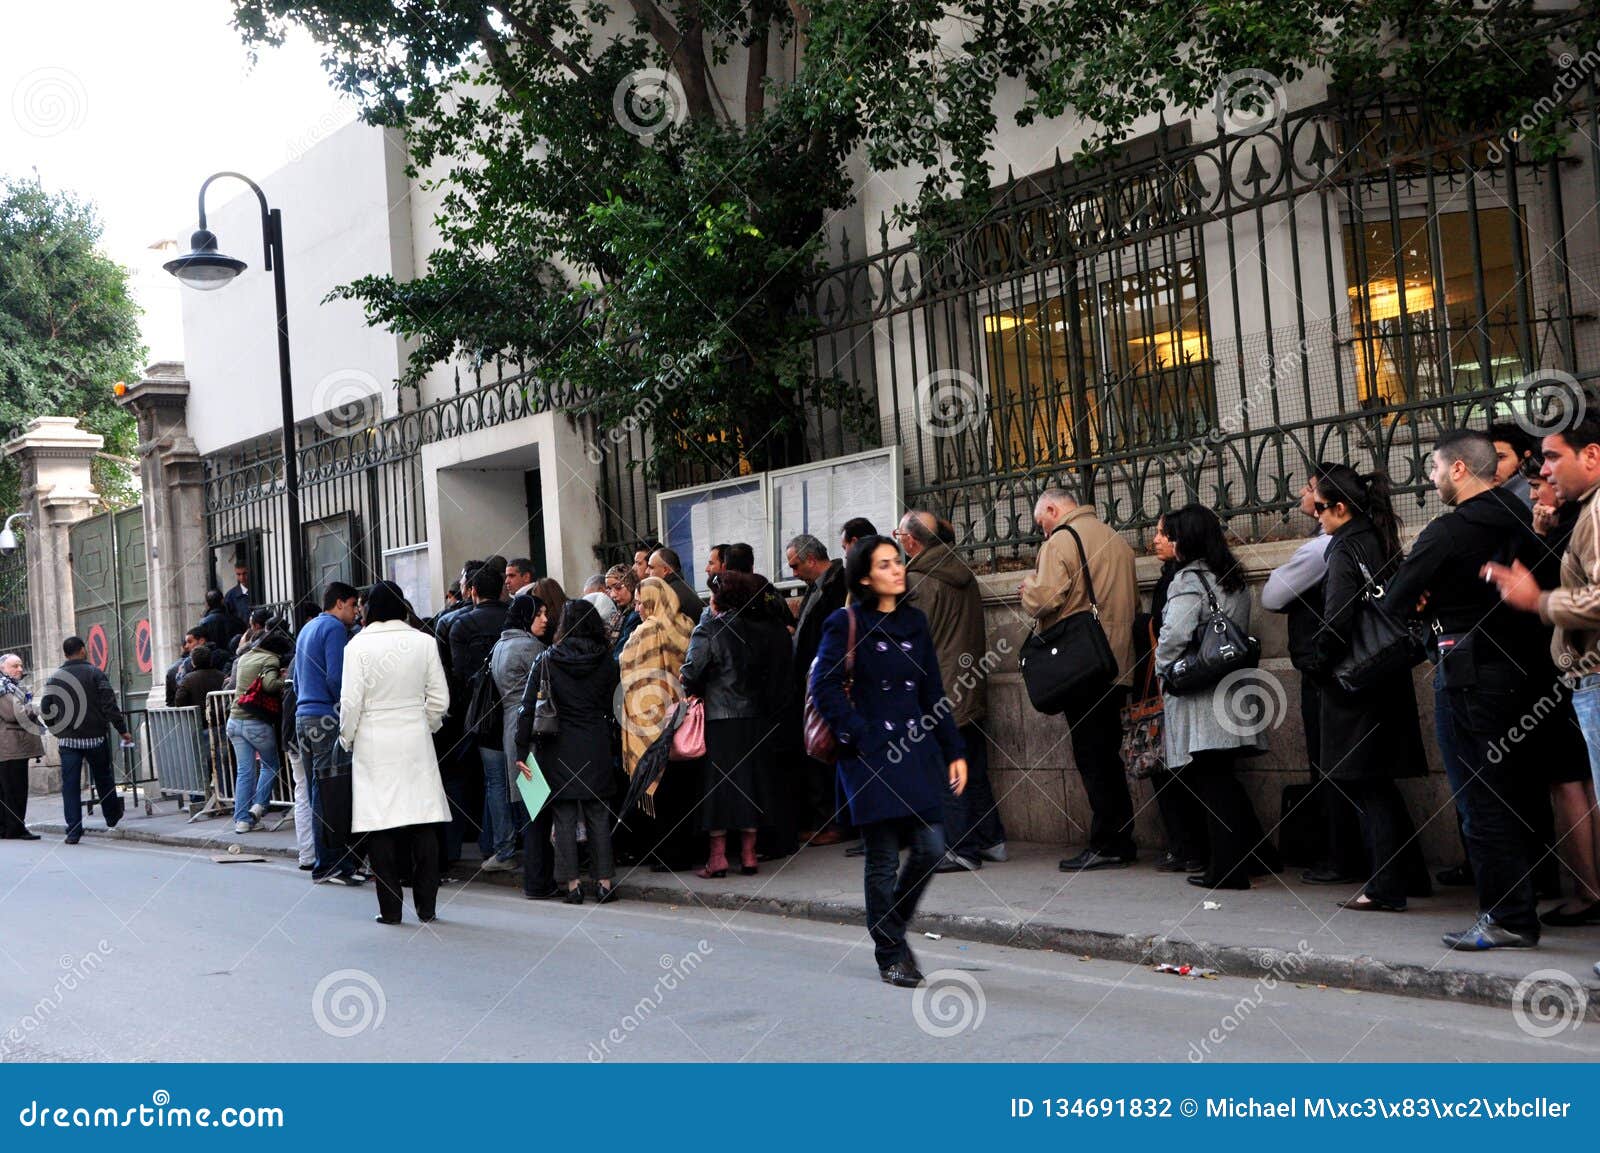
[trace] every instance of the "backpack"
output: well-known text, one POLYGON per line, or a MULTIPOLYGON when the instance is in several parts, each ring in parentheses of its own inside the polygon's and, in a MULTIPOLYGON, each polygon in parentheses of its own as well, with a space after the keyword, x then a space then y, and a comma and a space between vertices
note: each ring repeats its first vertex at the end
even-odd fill
POLYGON ((501 694, 490 670, 491 655, 468 681, 468 699, 465 717, 465 731, 474 737, 480 746, 500 747, 503 734, 503 705, 501 694))

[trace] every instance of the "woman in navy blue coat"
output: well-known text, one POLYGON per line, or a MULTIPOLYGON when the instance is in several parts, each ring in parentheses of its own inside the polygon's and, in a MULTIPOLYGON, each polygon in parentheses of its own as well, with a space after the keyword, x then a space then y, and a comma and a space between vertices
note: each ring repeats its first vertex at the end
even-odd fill
POLYGON ((865 892, 868 923, 882 980, 901 987, 915 987, 923 981, 905 934, 923 891, 945 852, 943 817, 946 790, 961 795, 967 781, 965 751, 944 692, 936 654, 925 615, 914 607, 898 604, 906 589, 905 568, 895 542, 874 534, 858 540, 848 552, 844 574, 854 602, 827 617, 810 681, 813 703, 839 742, 838 781, 849 807, 851 823, 860 828, 865 846, 865 892), (853 672, 845 667, 853 613, 855 629, 853 672), (911 848, 904 869, 899 869, 902 844, 911 848))

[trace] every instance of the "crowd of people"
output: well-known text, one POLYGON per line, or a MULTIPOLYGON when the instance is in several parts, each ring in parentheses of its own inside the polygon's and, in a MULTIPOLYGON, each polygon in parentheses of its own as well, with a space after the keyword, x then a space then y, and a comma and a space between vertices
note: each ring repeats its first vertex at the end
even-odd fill
MULTIPOLYGON (((860 841, 868 922, 882 979, 906 987, 922 981, 906 932, 930 877, 1006 861, 1006 835, 988 773, 987 680, 993 661, 979 580, 939 515, 911 509, 887 536, 859 517, 841 526, 839 552, 810 534, 787 541, 784 560, 804 595, 785 599, 741 542, 710 549, 704 604, 674 550, 651 541, 571 595, 525 559, 466 561, 444 611, 423 622, 391 581, 362 590, 335 581, 290 624, 250 606, 245 568, 228 597, 214 591, 166 681, 169 704, 199 704, 225 684, 236 691, 224 728, 237 764, 234 828, 242 837, 261 827, 278 773, 292 771, 301 866, 317 884, 376 885, 380 923, 398 923, 404 886, 424 922, 475 838, 485 871, 521 871, 524 896, 576 903, 613 900, 619 862, 719 879, 808 847, 860 841)), ((1167 511, 1154 530, 1161 577, 1141 612, 1134 549, 1064 488, 1046 488, 1033 509, 1044 542, 1018 593, 1039 657, 1022 662, 1030 698, 1064 720, 1092 816, 1085 847, 1059 864, 1068 873, 1124 867, 1137 859, 1130 774, 1149 779, 1165 840, 1156 868, 1205 889, 1241 889, 1299 859, 1305 883, 1346 886, 1345 910, 1399 913, 1438 883, 1475 886, 1478 917, 1443 940, 1450 949, 1534 947, 1544 928, 1600 925, 1600 525, 1600 415, 1591 414, 1536 444, 1514 425, 1446 434, 1432 451, 1430 479, 1447 508, 1404 550, 1386 479, 1331 462, 1309 467, 1298 506, 1312 532, 1261 589, 1262 608, 1285 615, 1312 780, 1274 842, 1237 774, 1267 744, 1258 665, 1245 571, 1214 511, 1197 503, 1167 511), (1464 860, 1430 878, 1400 781, 1428 771, 1412 669, 1425 656, 1433 662, 1434 733, 1452 796, 1464 860)), ((62 747, 69 844, 80 835, 79 776, 88 765, 111 825, 118 816, 106 732, 127 730, 109 686, 74 637, 45 690, 91 704, 53 727, 62 747)), ((25 836, 14 766, 35 751, 19 660, 0 656, 0 835, 25 836)))

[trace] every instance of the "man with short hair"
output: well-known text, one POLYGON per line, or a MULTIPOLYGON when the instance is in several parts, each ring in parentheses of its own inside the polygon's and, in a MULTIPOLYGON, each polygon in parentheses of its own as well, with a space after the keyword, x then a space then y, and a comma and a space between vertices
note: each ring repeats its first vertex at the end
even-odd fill
POLYGON ((665 582, 671 587, 678 599, 680 613, 689 618, 691 625, 698 623, 706 606, 699 596, 688 584, 681 575, 682 564, 677 551, 662 545, 649 556, 649 574, 665 582))
POLYGON ((525 590, 530 589, 536 578, 532 562, 529 558, 514 558, 506 564, 504 576, 504 593, 507 598, 523 594, 525 590))
POLYGON ((1516 423, 1496 423, 1491 425, 1487 434, 1496 454, 1495 484, 1504 487, 1531 509, 1533 503, 1529 480, 1523 473, 1522 468, 1525 461, 1532 457, 1535 445, 1529 434, 1516 423))
POLYGON ((251 572, 245 563, 236 560, 234 569, 236 581, 235 586, 229 590, 224 599, 227 610, 238 620, 243 623, 249 623, 252 607, 251 595, 248 586, 251 572))
POLYGON ((314 883, 358 885, 363 882, 351 844, 352 790, 350 754, 340 744, 338 708, 342 689, 344 650, 358 617, 359 591, 344 582, 333 581, 324 588, 321 614, 306 624, 297 637, 292 678, 296 696, 295 719, 296 740, 307 767, 313 817, 316 858, 311 877, 314 883))
POLYGON ((639 543, 633 550, 632 568, 635 579, 634 586, 651 575, 649 562, 652 554, 662 546, 657 542, 652 540, 639 543))
POLYGON ((616 603, 606 592, 606 577, 604 573, 597 573, 586 578, 583 588, 583 598, 593 604, 608 630, 618 614, 616 603))
POLYGON ((124 812, 124 802, 116 790, 107 730, 116 728, 122 749, 134 747, 130 731, 118 704, 117 695, 105 673, 88 662, 85 642, 77 636, 68 636, 63 643, 64 663, 51 675, 40 694, 38 709, 41 721, 58 740, 61 762, 61 782, 66 830, 65 844, 76 845, 81 839, 83 821, 81 791, 83 766, 88 765, 107 829, 116 827, 124 812))
POLYGON ((1478 918, 1469 929, 1442 937, 1449 949, 1472 950, 1536 946, 1540 935, 1527 816, 1538 801, 1539 769, 1521 743, 1504 742, 1536 695, 1545 642, 1535 619, 1509 608, 1481 575, 1486 563, 1510 561, 1541 546, 1533 533, 1530 508, 1496 479, 1497 450, 1486 434, 1460 429, 1439 438, 1431 458, 1430 476, 1441 498, 1453 511, 1434 519, 1423 530, 1387 585, 1384 599, 1393 613, 1420 616, 1431 623, 1430 648, 1448 704, 1453 761, 1446 759, 1447 777, 1463 809, 1461 827, 1478 896, 1478 918))
MULTIPOLYGON (((819 648, 825 619, 845 604, 846 585, 842 560, 829 558, 825 545, 812 534, 798 534, 786 544, 786 561, 791 573, 807 585, 796 619, 793 638, 795 683, 798 687, 798 707, 803 711, 811 669, 819 648)), ((797 799, 802 838, 814 845, 834 844, 844 839, 837 800, 835 767, 803 755, 797 799)))
POLYGON ((710 549, 707 563, 704 571, 708 578, 719 574, 724 570, 726 563, 726 551, 730 546, 726 544, 716 544, 710 549))
POLYGON ((228 652, 232 651, 233 639, 246 629, 247 622, 238 618, 226 609, 222 592, 211 588, 205 595, 206 611, 195 628, 212 646, 228 652))
MULTIPOLYGON (((472 584, 473 607, 455 620, 450 630, 451 660, 459 691, 452 692, 450 708, 465 726, 468 705, 483 678, 490 677, 489 656, 505 628, 508 606, 502 599, 505 566, 486 563, 475 573, 472 584)), ((482 830, 482 842, 485 846, 483 872, 513 871, 517 866, 517 830, 511 815, 508 772, 502 729, 496 725, 490 730, 469 734, 460 751, 463 765, 470 761, 475 748, 482 781, 486 828, 482 830)))
POLYGON ((1092 815, 1088 847, 1074 857, 1062 860, 1058 868, 1067 872, 1126 866, 1137 858, 1133 834, 1133 810, 1121 755, 1121 708, 1127 698, 1133 666, 1132 624, 1137 608, 1137 582, 1134 553, 1127 542, 1060 486, 1045 488, 1034 506, 1034 521, 1047 536, 1037 555, 1036 570, 1018 586, 1022 606, 1042 633, 1071 614, 1091 610, 1088 585, 1094 586, 1100 624, 1118 664, 1115 682, 1069 704, 1066 714, 1076 764, 1084 784, 1092 815))
POLYGON ((181 644, 179 657, 167 669, 164 677, 165 699, 167 706, 172 707, 182 680, 193 670, 192 655, 196 649, 207 647, 206 638, 195 628, 190 628, 184 635, 181 644))
POLYGON ((959 796, 947 792, 943 803, 947 848, 937 872, 977 871, 984 861, 1006 861, 1005 835, 987 773, 987 735, 979 724, 986 714, 986 682, 990 667, 981 588, 973 571, 938 534, 938 519, 928 511, 908 510, 893 534, 908 558, 906 569, 907 603, 924 613, 934 645, 946 698, 940 707, 948 707, 967 750, 968 784, 959 796))
POLYGON ((849 549, 860 539, 878 534, 873 522, 864 517, 855 517, 846 521, 841 530, 841 545, 842 553, 847 557, 849 549))

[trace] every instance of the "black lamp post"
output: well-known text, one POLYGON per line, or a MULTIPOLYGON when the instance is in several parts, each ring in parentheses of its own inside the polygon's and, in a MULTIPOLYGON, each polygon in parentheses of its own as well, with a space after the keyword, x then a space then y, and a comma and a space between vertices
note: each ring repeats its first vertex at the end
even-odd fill
POLYGON ((275 295, 282 412, 282 448, 285 477, 291 613, 302 598, 303 563, 298 494, 298 471, 287 318, 283 247, 280 210, 269 208, 264 192, 254 181, 236 172, 218 172, 207 179, 199 190, 198 227, 191 237, 191 252, 166 262, 163 267, 190 288, 206 291, 220 288, 234 280, 247 266, 244 261, 218 253, 216 236, 206 228, 205 191, 217 178, 232 177, 245 182, 254 192, 261 205, 265 268, 273 273, 275 295))

